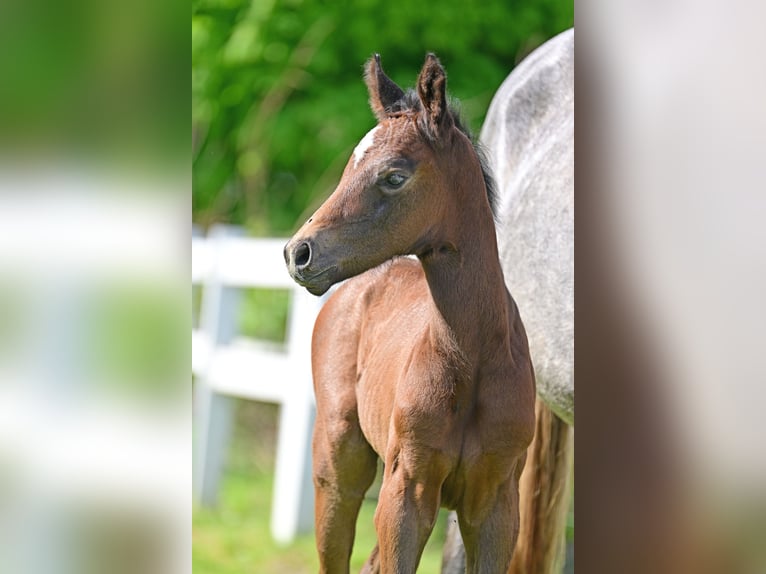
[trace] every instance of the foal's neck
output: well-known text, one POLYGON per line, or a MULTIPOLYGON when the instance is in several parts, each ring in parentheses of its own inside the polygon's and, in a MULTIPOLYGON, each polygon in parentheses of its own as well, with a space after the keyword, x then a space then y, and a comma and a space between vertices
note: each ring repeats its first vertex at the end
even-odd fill
POLYGON ((437 333, 451 337, 467 360, 477 366, 506 357, 510 339, 509 314, 516 311, 509 308, 507 292, 499 259, 493 217, 486 196, 484 181, 479 169, 478 181, 475 174, 456 182, 457 192, 453 197, 467 200, 458 202, 453 221, 446 221, 443 230, 427 252, 423 253, 420 257, 435 305, 434 324, 437 333))

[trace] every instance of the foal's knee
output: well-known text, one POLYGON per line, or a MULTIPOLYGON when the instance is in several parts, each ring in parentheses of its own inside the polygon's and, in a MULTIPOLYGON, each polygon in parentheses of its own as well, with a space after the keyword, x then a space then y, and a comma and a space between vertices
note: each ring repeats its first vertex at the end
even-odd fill
POLYGON ((324 425, 315 432, 313 450, 313 479, 315 488, 330 491, 337 490, 345 494, 363 496, 374 479, 377 466, 375 453, 359 431, 346 421, 342 421, 328 425, 324 425))
POLYGON ((431 484, 408 477, 403 473, 396 473, 385 478, 380 494, 379 502, 375 516, 375 524, 379 532, 383 529, 391 527, 398 529, 403 528, 407 530, 409 534, 418 538, 429 535, 435 524, 440 504, 440 483, 431 484))

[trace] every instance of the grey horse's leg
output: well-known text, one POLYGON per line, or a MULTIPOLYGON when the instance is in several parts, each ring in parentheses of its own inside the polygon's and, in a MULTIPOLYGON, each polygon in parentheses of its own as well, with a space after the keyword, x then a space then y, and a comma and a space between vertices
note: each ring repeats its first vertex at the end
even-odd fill
POLYGON ((446 539, 443 551, 442 568, 442 574, 465 574, 466 559, 465 550, 459 528, 457 515, 455 511, 451 511, 447 517, 448 522, 446 539))

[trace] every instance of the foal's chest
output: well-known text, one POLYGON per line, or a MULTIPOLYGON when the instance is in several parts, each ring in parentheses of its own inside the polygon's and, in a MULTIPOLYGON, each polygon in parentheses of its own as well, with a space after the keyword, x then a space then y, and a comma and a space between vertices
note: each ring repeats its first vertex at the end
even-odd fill
POLYGON ((357 398, 360 423, 365 436, 381 457, 384 457, 389 437, 396 436, 425 448, 437 448, 441 450, 453 450, 460 435, 455 433, 460 421, 469 412, 472 401, 472 392, 470 382, 458 358, 440 349, 424 348, 412 342, 409 346, 402 345, 388 353, 372 352, 361 361, 357 384, 357 398))

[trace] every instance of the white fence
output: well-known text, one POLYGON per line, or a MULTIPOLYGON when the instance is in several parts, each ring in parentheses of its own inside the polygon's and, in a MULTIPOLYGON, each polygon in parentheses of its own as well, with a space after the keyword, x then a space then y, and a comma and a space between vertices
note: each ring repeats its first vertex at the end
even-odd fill
POLYGON ((215 505, 231 427, 233 397, 280 404, 279 427, 271 521, 271 533, 278 542, 290 542, 297 533, 309 531, 313 525, 313 489, 311 481, 311 435, 315 411, 310 369, 310 342, 314 322, 322 302, 295 284, 287 274, 282 253, 286 239, 262 239, 244 238, 239 228, 220 226, 211 229, 207 237, 192 236, 192 283, 202 288, 199 328, 192 331, 192 372, 197 377, 195 393, 194 495, 202 505, 215 505), (281 346, 242 337, 237 334, 238 304, 242 288, 281 288, 290 290, 290 304, 285 345, 281 346))

